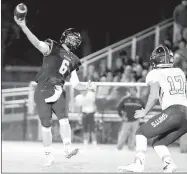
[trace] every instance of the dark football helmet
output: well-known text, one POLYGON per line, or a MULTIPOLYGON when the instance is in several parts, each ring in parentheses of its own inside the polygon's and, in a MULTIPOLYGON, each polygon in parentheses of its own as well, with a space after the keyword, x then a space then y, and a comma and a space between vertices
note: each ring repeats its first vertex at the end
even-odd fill
POLYGON ((79 32, 77 32, 74 28, 71 28, 67 29, 63 32, 61 37, 60 39, 60 43, 63 44, 64 44, 72 51, 76 49, 80 46, 82 42, 82 38, 79 32))
POLYGON ((154 51, 153 51, 151 56, 150 59, 150 64, 152 67, 153 68, 166 68, 173 67, 174 59, 173 53, 165 46, 163 45, 158 46, 154 51))

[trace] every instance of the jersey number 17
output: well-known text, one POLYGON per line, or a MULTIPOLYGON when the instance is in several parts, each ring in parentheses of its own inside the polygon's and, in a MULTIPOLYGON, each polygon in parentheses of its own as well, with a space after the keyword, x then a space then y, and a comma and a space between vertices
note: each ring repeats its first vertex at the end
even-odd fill
POLYGON ((167 80, 170 84, 171 89, 170 89, 169 93, 170 91, 170 95, 180 94, 184 94, 185 92, 185 84, 181 75, 177 76, 173 76, 175 77, 169 76, 168 75, 167 80), (179 83, 179 87, 180 88, 176 87, 178 82, 179 83))

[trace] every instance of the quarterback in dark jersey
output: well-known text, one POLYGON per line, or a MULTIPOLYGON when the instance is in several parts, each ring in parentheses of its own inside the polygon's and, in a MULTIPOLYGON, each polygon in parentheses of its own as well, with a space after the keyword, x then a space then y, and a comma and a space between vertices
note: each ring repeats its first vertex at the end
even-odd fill
POLYGON ((82 38, 79 32, 72 28, 68 29, 63 32, 59 42, 49 39, 45 41, 41 41, 30 31, 26 25, 25 20, 18 20, 16 16, 14 16, 15 22, 20 26, 22 30, 26 35, 30 42, 44 55, 43 59, 43 63, 40 71, 36 77, 37 86, 35 92, 34 96, 36 104, 42 127, 42 136, 44 148, 46 159, 46 165, 50 165, 54 162, 54 158, 51 151, 52 139, 51 128, 52 112, 54 112, 59 120, 60 128, 60 133, 63 141, 64 147, 65 157, 69 158, 78 153, 78 149, 71 149, 71 130, 68 118, 66 112, 65 92, 63 86, 67 77, 70 76, 70 82, 75 89, 80 90, 86 90, 89 88, 95 88, 95 84, 89 82, 86 86, 80 83, 76 72, 81 64, 79 58, 71 52, 78 48, 82 42, 82 38))

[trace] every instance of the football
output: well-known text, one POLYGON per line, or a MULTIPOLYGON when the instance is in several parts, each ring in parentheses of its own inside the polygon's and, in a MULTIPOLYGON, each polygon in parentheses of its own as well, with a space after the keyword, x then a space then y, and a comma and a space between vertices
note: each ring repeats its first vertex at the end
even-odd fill
POLYGON ((14 11, 14 16, 15 16, 20 20, 24 20, 27 14, 27 6, 25 4, 21 3, 17 5, 14 11))

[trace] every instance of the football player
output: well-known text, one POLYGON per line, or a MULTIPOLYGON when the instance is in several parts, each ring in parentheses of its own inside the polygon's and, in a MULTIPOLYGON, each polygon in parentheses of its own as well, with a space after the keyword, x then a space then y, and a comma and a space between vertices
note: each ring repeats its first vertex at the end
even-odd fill
POLYGON ((146 78, 146 83, 150 88, 150 92, 146 107, 141 110, 137 110, 135 114, 135 118, 141 118, 147 115, 155 105, 159 99, 161 105, 162 111, 161 113, 153 117, 139 128, 136 133, 136 154, 134 163, 126 166, 121 166, 117 168, 122 172, 144 172, 145 159, 147 147, 147 139, 151 138, 156 137, 153 142, 153 147, 156 152, 163 162, 164 167, 163 168, 164 172, 173 172, 176 170, 176 166, 173 161, 167 146, 175 141, 187 132, 187 99, 186 94, 187 88, 185 74, 181 69, 173 67, 173 54, 169 51, 167 47, 161 45, 153 51, 150 59, 150 63, 153 69, 149 72, 146 78))
POLYGON ((71 149, 71 130, 68 118, 66 113, 66 109, 65 92, 63 86, 67 77, 70 76, 70 82, 75 90, 86 90, 91 88, 95 88, 94 83, 89 82, 87 86, 80 83, 76 72, 81 64, 79 58, 72 52, 79 47, 82 41, 82 38, 79 32, 72 28, 68 29, 63 32, 59 42, 57 42, 51 39, 47 39, 46 41, 40 41, 28 28, 25 23, 25 19, 20 20, 15 16, 14 17, 15 22, 20 26, 22 30, 25 34, 30 42, 43 54, 43 63, 41 69, 36 77, 37 86, 34 97, 36 104, 42 127, 42 137, 46 159, 46 165, 50 165, 54 162, 54 158, 51 151, 52 139, 51 127, 52 113, 53 112, 55 113, 59 121, 60 127, 60 134, 62 138, 64 146, 65 157, 70 158, 78 153, 78 149, 71 149))

